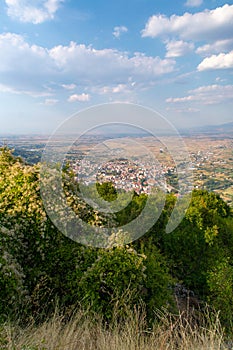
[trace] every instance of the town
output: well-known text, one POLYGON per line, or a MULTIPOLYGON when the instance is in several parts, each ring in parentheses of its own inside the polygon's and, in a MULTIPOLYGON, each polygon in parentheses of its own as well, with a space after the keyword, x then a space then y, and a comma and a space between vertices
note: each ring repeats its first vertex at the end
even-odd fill
MULTIPOLYGON (((127 191, 133 190, 137 193, 144 193, 149 194, 155 186, 166 192, 179 193, 178 179, 176 165, 165 145, 155 138, 147 136, 130 138, 125 136, 117 139, 109 139, 104 136, 97 135, 85 137, 80 141, 72 146, 64 162, 68 162, 74 171, 77 181, 86 184, 98 182, 112 182, 117 189, 123 189, 127 191), (105 149, 98 148, 98 145, 107 144, 115 151, 111 158, 111 153, 107 154, 105 149), (89 153, 95 148, 95 152, 89 153)), ((184 135, 183 139, 190 155, 190 178, 186 179, 194 189, 204 189, 218 193, 230 206, 233 206, 233 139, 227 134, 214 135, 201 133, 197 135, 184 135)), ((47 138, 38 136, 17 136, 1 138, 2 144, 14 149, 14 154, 21 157, 31 164, 39 162, 44 149, 46 145, 47 138)), ((58 150, 63 148, 64 140, 60 139, 56 146, 58 150)))
MULTIPOLYGON (((72 167, 76 175, 76 179, 79 183, 80 179, 86 185, 97 182, 101 184, 105 182, 111 182, 116 189, 123 189, 126 191, 134 191, 139 194, 142 193, 150 194, 153 188, 157 187, 163 190, 172 191, 176 192, 176 189, 167 184, 165 177, 166 173, 166 169, 153 169, 150 164, 146 164, 142 167, 139 161, 133 163, 123 158, 118 158, 120 159, 113 160, 106 163, 102 166, 98 168, 97 173, 95 171, 95 165, 89 160, 85 159, 85 162, 79 161, 75 162, 72 167)), ((169 167, 170 172, 174 170, 169 167)))

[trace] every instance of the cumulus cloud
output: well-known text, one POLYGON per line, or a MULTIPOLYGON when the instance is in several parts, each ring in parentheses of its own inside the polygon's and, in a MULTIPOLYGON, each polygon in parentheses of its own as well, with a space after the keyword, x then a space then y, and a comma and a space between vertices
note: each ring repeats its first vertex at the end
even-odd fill
POLYGON ((189 95, 182 97, 173 98, 169 98, 165 101, 168 103, 182 103, 191 102, 200 103, 205 105, 209 105, 222 103, 231 102, 233 99, 233 85, 222 85, 212 84, 214 85, 202 86, 196 89, 188 91, 189 95))
POLYGON ((233 39, 231 38, 232 39, 218 40, 212 43, 201 46, 197 48, 196 53, 202 55, 202 56, 206 56, 218 53, 225 53, 230 51, 233 50, 233 39))
POLYGON ((28 23, 39 24, 47 20, 50 20, 54 18, 54 16, 61 4, 65 0, 39 0, 35 1, 23 0, 5 0, 7 7, 7 13, 11 18, 16 19, 22 22, 28 23))
POLYGON ((201 4, 202 6, 203 0, 187 0, 185 4, 185 6, 190 7, 199 7, 201 4))
POLYGON ((169 17, 160 14, 150 17, 142 33, 142 37, 151 37, 153 38, 161 36, 177 35, 180 38, 186 40, 218 40, 232 38, 233 22, 232 20, 233 16, 233 5, 224 4, 224 6, 211 10, 207 10, 193 14, 189 13, 185 13, 181 16, 173 15, 169 17))
POLYGON ((199 71, 212 70, 228 69, 232 69, 233 67, 233 51, 230 52, 226 54, 222 53, 218 55, 213 55, 204 59, 198 66, 197 68, 199 71))
POLYGON ((41 94, 44 90, 46 94, 51 94, 51 91, 45 87, 49 79, 53 80, 56 76, 57 72, 54 62, 50 57, 47 49, 34 45, 29 45, 22 36, 12 33, 7 33, 3 34, 0 34, 0 53, 1 51, 0 67, 1 83, 11 87, 16 91, 32 91, 34 95, 36 94, 41 94))
POLYGON ((96 86, 99 88, 110 85, 120 89, 119 84, 131 86, 132 81, 136 85, 144 88, 153 84, 163 75, 174 71, 175 67, 175 61, 171 59, 162 59, 158 57, 147 56, 141 53, 136 53, 130 56, 128 53, 110 49, 97 50, 90 46, 82 45, 72 42, 66 46, 59 45, 50 49, 35 45, 31 45, 25 40, 23 36, 12 33, 0 34, 0 50, 1 54, 0 67, 1 83, 13 87, 18 91, 32 91, 40 93, 44 90, 47 93, 51 94, 56 87, 62 87, 68 91, 73 89, 77 86, 82 89, 86 88, 90 89, 96 86), (61 82, 72 82, 72 84, 66 84, 61 82))
POLYGON ((118 38, 122 35, 121 34, 128 32, 128 28, 124 26, 116 26, 115 28, 114 26, 113 36, 117 38, 118 38))
POLYGON ((89 94, 81 93, 83 94, 78 95, 80 94, 75 94, 71 95, 68 99, 68 102, 86 102, 90 100, 90 96, 89 94))
POLYGON ((50 57, 53 58, 59 68, 60 72, 64 72, 67 74, 78 77, 81 81, 95 82, 97 84, 101 84, 112 81, 116 83, 123 83, 131 77, 136 81, 147 83, 164 74, 172 72, 174 70, 175 62, 174 60, 166 59, 162 59, 158 57, 153 57, 140 53, 136 53, 132 56, 125 52, 121 52, 117 50, 107 49, 97 50, 89 46, 83 45, 79 45, 72 41, 69 46, 57 46, 51 49, 49 52, 50 57))
POLYGON ((198 66, 198 70, 200 71, 209 70, 230 69, 232 69, 233 67, 233 51, 230 52, 226 54, 224 53, 222 53, 218 55, 213 55, 204 59, 198 66))
POLYGON ((176 41, 172 40, 174 41, 168 41, 166 44, 166 49, 167 51, 166 56, 167 58, 176 57, 180 57, 185 55, 193 51, 194 49, 194 45, 193 43, 185 42, 181 40, 180 41, 176 41))

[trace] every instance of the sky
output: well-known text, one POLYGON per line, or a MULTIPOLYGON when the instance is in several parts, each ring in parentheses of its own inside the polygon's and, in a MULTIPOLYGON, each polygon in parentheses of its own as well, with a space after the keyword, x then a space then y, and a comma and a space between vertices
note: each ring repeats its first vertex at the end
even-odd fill
POLYGON ((1 134, 50 133, 67 118, 75 113, 95 105, 112 102, 122 102, 138 104, 156 110, 177 128, 191 128, 204 125, 228 123, 233 121, 233 1, 203 0, 120 0, 114 1, 96 0, 0 0, 0 110, 1 134))

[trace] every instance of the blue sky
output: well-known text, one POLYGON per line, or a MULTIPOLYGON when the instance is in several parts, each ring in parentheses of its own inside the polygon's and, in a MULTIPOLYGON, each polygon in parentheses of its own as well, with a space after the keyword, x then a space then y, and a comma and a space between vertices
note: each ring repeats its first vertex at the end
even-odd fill
POLYGON ((0 77, 1 133, 49 133, 68 117, 74 113, 97 104, 117 101, 134 103, 155 109, 178 128, 229 122, 233 121, 233 2, 210 0, 158 0, 121 0, 115 1, 97 0, 0 0, 0 77))

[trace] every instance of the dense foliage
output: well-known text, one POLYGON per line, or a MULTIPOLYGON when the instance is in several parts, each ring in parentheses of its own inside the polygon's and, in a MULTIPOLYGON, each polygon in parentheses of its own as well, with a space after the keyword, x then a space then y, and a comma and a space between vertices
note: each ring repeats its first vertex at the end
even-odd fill
MULTIPOLYGON (((40 165, 31 166, 26 164, 19 158, 14 157, 9 149, 3 147, 0 152, 0 320, 15 316, 20 312, 25 317, 35 317, 43 319, 58 303, 61 308, 70 308, 78 304, 102 315, 106 320, 110 320, 114 314, 124 317, 125 305, 132 308, 145 302, 148 318, 153 320, 155 310, 164 307, 171 310, 175 307, 174 284, 183 285, 194 293, 199 301, 210 303, 213 308, 219 310, 222 321, 228 330, 232 327, 233 317, 233 222, 231 210, 218 195, 199 190, 194 191, 190 205, 181 224, 170 234, 165 233, 166 224, 175 202, 175 195, 169 194, 164 208, 159 220, 143 237, 128 245, 120 245, 106 249, 100 249, 84 246, 71 240, 58 231, 46 214, 40 194, 39 170, 40 165)), ((110 224, 110 219, 104 214, 92 209, 78 197, 78 187, 67 167, 64 178, 64 189, 69 205, 90 225, 103 225, 110 224)), ((146 196, 134 194, 130 205, 111 218, 111 224, 118 225, 120 234, 120 226, 138 215, 145 205, 146 196)), ((96 186, 99 193, 105 201, 112 202, 118 195, 113 187, 109 183, 96 186)))

